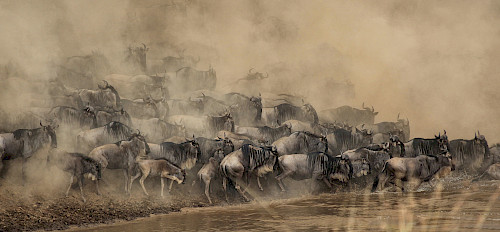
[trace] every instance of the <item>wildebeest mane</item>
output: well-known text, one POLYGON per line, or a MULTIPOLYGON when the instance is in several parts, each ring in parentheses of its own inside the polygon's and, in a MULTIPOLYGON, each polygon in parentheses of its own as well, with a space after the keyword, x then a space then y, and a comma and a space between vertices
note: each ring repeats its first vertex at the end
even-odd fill
POLYGON ((171 160, 165 157, 164 158, 177 165, 180 166, 181 163, 185 162, 189 159, 193 157, 196 158, 197 156, 192 154, 190 151, 189 147, 191 146, 191 141, 187 141, 179 144, 171 142, 164 142, 160 144, 160 153, 165 156, 167 151, 171 150, 173 151, 172 155, 171 160))
POLYGON ((301 119, 296 117, 302 113, 301 108, 288 103, 283 103, 275 107, 275 109, 276 109, 278 113, 277 118, 278 124, 280 124, 288 120, 293 119, 301 119))
POLYGON ((260 146, 256 146, 248 144, 244 144, 241 148, 243 156, 243 163, 245 166, 246 171, 250 172, 254 170, 256 168, 261 166, 265 164, 265 162, 271 158, 277 158, 272 153, 269 148, 264 147, 260 146))
POLYGON ((104 126, 107 133, 117 138, 128 138, 131 134, 132 129, 126 125, 120 122, 114 121, 112 121, 104 126))
POLYGON ((342 159, 339 157, 335 157, 331 156, 326 153, 322 152, 311 152, 306 155, 308 156, 307 157, 308 169, 311 170, 315 173, 321 173, 321 175, 326 176, 335 172, 339 166, 342 159))

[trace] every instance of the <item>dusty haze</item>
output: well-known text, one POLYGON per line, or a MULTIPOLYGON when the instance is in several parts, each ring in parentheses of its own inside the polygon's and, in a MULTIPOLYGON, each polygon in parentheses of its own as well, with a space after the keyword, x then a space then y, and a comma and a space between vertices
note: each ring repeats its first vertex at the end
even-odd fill
MULTIPOLYGON (((206 70, 210 64, 216 69, 219 89, 223 91, 241 90, 244 83, 234 87, 235 80, 243 77, 252 67, 261 72, 268 72, 271 77, 259 86, 252 86, 254 92, 286 92, 304 95, 318 110, 349 104, 360 108, 363 101, 380 112, 375 121, 394 121, 398 113, 409 118, 413 137, 429 137, 445 128, 451 138, 472 138, 478 129, 487 137, 491 144, 498 141, 500 110, 497 106, 500 101, 499 87, 500 29, 500 1, 365 1, 178 1, 14 1, 2 0, 0 4, 0 63, 18 65, 19 75, 35 80, 47 80, 55 76, 54 64, 64 57, 87 54, 94 50, 104 53, 116 69, 122 64, 126 47, 134 43, 145 43, 151 48, 147 58, 151 61, 169 55, 175 55, 185 47, 186 54, 202 57, 197 69, 206 70), (354 94, 339 87, 349 83, 354 86, 354 94)), ((10 102, 15 95, 1 95, 3 104, 10 102)))

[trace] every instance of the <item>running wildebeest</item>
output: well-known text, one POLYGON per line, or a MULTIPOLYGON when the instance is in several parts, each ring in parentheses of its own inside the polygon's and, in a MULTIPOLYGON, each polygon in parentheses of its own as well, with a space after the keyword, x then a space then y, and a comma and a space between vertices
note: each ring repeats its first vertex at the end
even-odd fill
POLYGON ((443 135, 440 134, 433 139, 415 138, 405 143, 404 144, 405 148, 405 152, 404 157, 416 157, 420 155, 438 155, 445 151, 449 151, 450 146, 447 135, 445 130, 443 135))
POLYGON ((280 156, 290 154, 303 154, 311 152, 324 152, 328 151, 328 142, 325 136, 316 135, 305 131, 301 131, 299 132, 293 132, 290 136, 281 138, 276 141, 272 143, 272 146, 276 148, 277 152, 280 156))
POLYGON ((81 195, 83 202, 86 202, 83 192, 83 183, 85 175, 89 175, 88 176, 92 181, 101 180, 101 166, 99 162, 90 157, 85 156, 84 154, 78 153, 59 152, 55 154, 50 154, 47 158, 47 163, 54 165, 67 173, 71 174, 69 185, 65 193, 66 198, 73 183, 74 177, 76 177, 80 190, 81 195))
POLYGON ((373 107, 371 108, 365 107, 363 102, 362 109, 357 109, 350 106, 342 106, 337 108, 324 110, 319 112, 319 115, 322 121, 328 123, 341 122, 345 122, 350 125, 354 126, 363 124, 370 125, 374 124, 374 120, 378 112, 375 112, 373 107))
POLYGON ((455 168, 452 159, 451 154, 444 152, 438 155, 420 155, 416 157, 396 157, 392 158, 386 162, 382 171, 376 178, 372 187, 372 191, 383 189, 388 181, 395 184, 401 191, 405 191, 403 184, 403 182, 410 182, 416 184, 414 189, 418 189, 421 183, 430 181, 434 176, 437 173, 444 167, 451 167, 452 172, 455 168))
POLYGON ((64 106, 59 106, 52 108, 48 115, 49 117, 53 117, 58 123, 59 125, 63 125, 72 127, 76 127, 84 129, 92 129, 98 126, 95 112, 92 107, 88 106, 80 110, 72 107, 64 106))
MULTIPOLYGON (((150 152, 150 148, 142 135, 138 132, 133 134, 126 140, 122 140, 112 144, 107 144, 95 148, 87 155, 97 161, 98 161, 103 169, 122 169, 125 176, 125 192, 130 194, 131 182, 131 177, 135 170, 136 160, 145 158, 150 152)), ((97 191, 99 195, 100 193, 98 185, 99 180, 95 181, 97 191)))
POLYGON ((454 161, 456 162, 457 169, 462 169, 470 171, 475 171, 481 167, 483 163, 490 155, 490 150, 487 142, 484 136, 479 133, 475 134, 474 139, 469 140, 459 139, 451 141, 449 149, 454 161))
POLYGON ((176 125, 168 123, 162 120, 157 118, 145 119, 137 119, 133 118, 132 121, 134 127, 142 131, 148 131, 147 137, 149 142, 154 143, 161 143, 167 138, 175 136, 179 136, 184 138, 187 134, 185 128, 181 125, 176 125))
POLYGON ((256 175, 259 189, 263 189, 258 178, 276 169, 277 161, 277 153, 273 147, 263 147, 246 144, 242 146, 242 148, 231 153, 224 157, 220 164, 220 170, 223 177, 223 188, 225 192, 226 199, 228 202, 227 191, 227 182, 230 178, 234 183, 236 189, 244 199, 248 201, 248 197, 244 195, 245 190, 241 189, 241 185, 245 184, 248 189, 250 175, 256 175), (246 181, 242 180, 245 175, 246 181))
POLYGON ((151 159, 158 159, 162 158, 168 160, 174 164, 185 170, 191 169, 196 163, 198 157, 201 152, 199 144, 195 141, 193 136, 193 140, 186 139, 187 141, 179 144, 170 142, 166 142, 159 144, 148 143, 151 150, 149 157, 151 159))
POLYGON ((353 174, 353 169, 349 160, 341 157, 334 157, 322 152, 312 152, 305 154, 292 154, 280 156, 278 159, 280 173, 276 178, 282 191, 286 191, 282 180, 287 177, 290 177, 295 180, 314 179, 313 184, 315 184, 317 180, 322 181, 333 191, 333 187, 330 182, 334 180, 338 180, 345 183, 351 179, 353 174))
POLYGON ((137 160, 137 167, 139 170, 136 175, 131 178, 130 183, 130 188, 132 185, 134 180, 140 176, 140 184, 145 194, 145 195, 149 195, 146 190, 144 183, 145 179, 149 176, 159 176, 161 181, 161 197, 164 197, 164 185, 165 187, 164 179, 170 179, 172 182, 176 180, 178 184, 185 183, 186 172, 185 171, 169 161, 165 159, 160 159, 153 160, 137 160))
POLYGON ((114 143, 128 138, 133 134, 133 130, 129 127, 122 123, 113 121, 101 127, 96 128, 80 132, 77 136, 77 145, 78 149, 85 153, 96 147, 106 144, 114 143))
POLYGON ((291 132, 290 128, 286 125, 282 125, 282 126, 276 128, 272 128, 267 126, 255 127, 235 127, 235 133, 242 135, 244 135, 256 140, 259 140, 271 142, 271 143, 283 137, 290 136, 291 132))
POLYGON ((305 121, 315 123, 319 123, 318 116, 316 111, 313 106, 309 104, 305 104, 301 107, 286 103, 284 103, 274 107, 276 116, 277 123, 280 124, 289 120, 295 119, 296 120, 305 121))
POLYGON ((372 143, 372 133, 366 130, 359 131, 356 127, 355 132, 353 132, 343 129, 337 129, 327 135, 329 149, 330 149, 333 155, 339 155, 348 150, 357 148, 364 147, 372 143))
POLYGON ((212 204, 212 201, 209 194, 210 192, 210 186, 211 180, 215 178, 218 174, 219 172, 219 168, 220 163, 225 156, 224 151, 221 149, 217 149, 209 159, 198 172, 197 175, 199 179, 199 180, 203 182, 205 186, 205 188, 204 192, 210 204, 212 204))
POLYGON ((199 135, 205 137, 214 137, 219 131, 224 130, 234 132, 234 122, 230 114, 226 114, 222 116, 201 116, 179 115, 169 116, 166 121, 169 123, 176 125, 183 125, 186 129, 187 134, 194 134, 199 135))
POLYGON ((22 158, 22 171, 23 181, 25 178, 26 160, 48 145, 53 148, 57 148, 57 139, 55 131, 56 127, 49 125, 44 126, 40 121, 40 128, 32 129, 19 129, 11 133, 0 134, 0 171, 3 167, 3 160, 22 158))

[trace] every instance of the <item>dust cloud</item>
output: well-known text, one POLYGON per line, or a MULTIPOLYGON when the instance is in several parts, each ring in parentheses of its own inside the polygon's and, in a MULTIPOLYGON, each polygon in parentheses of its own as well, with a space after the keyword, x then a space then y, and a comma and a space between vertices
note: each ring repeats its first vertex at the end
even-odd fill
MULTIPOLYGON (((87 54, 97 50, 108 58, 114 73, 122 73, 126 48, 132 44, 145 43, 150 49, 148 53, 148 66, 169 55, 176 56, 185 48, 185 55, 200 56, 199 70, 207 70, 211 64, 217 72, 219 91, 244 91, 248 93, 268 92, 297 94, 303 96, 319 110, 344 105, 360 106, 364 102, 379 111, 376 121, 394 121, 398 113, 410 120, 413 137, 430 137, 446 128, 450 138, 472 138, 474 132, 480 130, 492 143, 498 141, 500 111, 496 106, 500 101, 498 73, 500 69, 496 62, 500 57, 500 3, 496 1, 367 1, 183 1, 179 0, 163 1, 12 1, 0 1, 0 59, 2 79, 6 76, 17 76, 29 81, 45 82, 56 76, 57 64, 66 57, 87 54), (256 85, 236 80, 245 76, 250 68, 269 74, 269 78, 256 85)), ((27 90, 4 85, 2 89, 2 109, 14 109, 32 96, 16 99, 20 94, 10 90, 23 91, 27 90), (14 102, 16 106, 5 107, 14 102)))

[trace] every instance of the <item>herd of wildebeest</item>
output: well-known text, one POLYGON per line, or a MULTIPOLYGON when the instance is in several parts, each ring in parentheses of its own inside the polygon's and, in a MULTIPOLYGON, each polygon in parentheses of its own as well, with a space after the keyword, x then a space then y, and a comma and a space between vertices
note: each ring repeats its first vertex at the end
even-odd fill
MULTIPOLYGON (((298 181, 310 179, 311 192, 326 187, 334 190, 351 185, 376 192, 390 186, 403 191, 456 171, 477 175, 476 179, 486 175, 500 179, 500 146, 489 147, 485 137, 478 131, 471 140, 459 139, 449 141, 445 130, 439 129, 433 138, 411 138, 409 120, 394 116, 397 121, 374 123, 377 113, 373 107, 362 105, 361 109, 345 106, 318 111, 301 97, 290 94, 265 93, 248 96, 237 92, 224 93, 216 92, 216 73, 211 66, 208 71, 198 71, 194 67, 199 59, 181 57, 168 57, 155 67, 163 73, 151 75, 132 75, 109 74, 99 76, 92 72, 100 65, 93 56, 70 57, 52 80, 39 83, 49 94, 48 99, 34 97, 30 117, 9 117, 8 112, 0 111, 0 144, 1 166, 10 159, 22 158, 23 177, 27 160, 45 151, 48 166, 55 166, 70 174, 71 178, 66 194, 70 191, 75 176, 80 187, 81 197, 85 201, 82 185, 86 177, 94 182, 98 194, 100 181, 106 178, 106 169, 122 169, 125 177, 124 190, 129 195, 134 181, 138 178, 144 193, 148 194, 143 181, 150 176, 159 176, 161 181, 161 196, 163 197, 164 179, 171 179, 169 190, 173 183, 185 183, 186 179, 197 180, 205 185, 205 194, 211 204, 210 186, 221 185, 228 201, 227 188, 235 189, 244 199, 249 200, 247 190, 251 182, 256 182, 259 189, 265 191, 260 178, 265 177, 267 183, 277 184, 282 191, 288 191, 283 180, 290 178, 298 181), (81 86, 97 85, 90 89, 81 86)), ((146 46, 129 49, 131 60, 147 74, 146 58, 141 56, 148 50, 146 46)), ((250 70, 243 79, 248 83, 260 81, 270 75, 250 70)), ((38 91, 32 88, 30 97, 38 91)))

